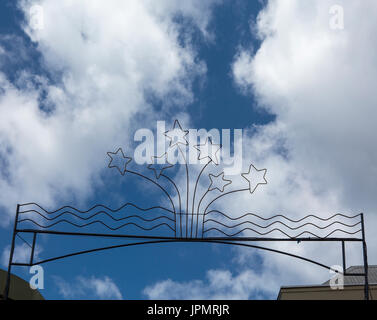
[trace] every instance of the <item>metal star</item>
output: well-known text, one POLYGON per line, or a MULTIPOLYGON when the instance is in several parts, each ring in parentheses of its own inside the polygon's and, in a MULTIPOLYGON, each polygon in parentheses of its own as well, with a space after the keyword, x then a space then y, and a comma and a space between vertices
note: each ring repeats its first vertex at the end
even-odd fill
POLYGON ((109 168, 117 168, 121 175, 124 175, 126 171, 127 164, 132 160, 132 158, 124 156, 124 154, 121 148, 120 148, 115 152, 107 152, 107 154, 110 158, 111 159, 108 165, 109 168), (113 163, 114 161, 114 165, 113 163))
POLYGON ((169 147, 173 147, 173 146, 181 144, 184 145, 188 145, 188 142, 185 137, 189 132, 188 130, 183 130, 178 120, 174 121, 173 129, 169 130, 164 133, 164 135, 170 139, 170 142, 169 147))
POLYGON ((219 164, 219 161, 216 155, 216 153, 220 150, 221 146, 221 145, 214 144, 212 143, 212 139, 209 137, 207 137, 205 143, 202 145, 197 145, 193 147, 199 151, 198 161, 199 160, 207 158, 208 158, 212 161, 217 165, 219 164), (214 151, 214 149, 215 148, 218 150, 214 151))
POLYGON ((258 185, 263 184, 267 184, 267 180, 265 178, 265 174, 266 176, 267 169, 261 169, 259 170, 255 168, 251 163, 249 169, 247 173, 241 173, 242 177, 246 179, 248 181, 249 185, 249 190, 251 194, 253 193, 258 186, 258 185))
POLYGON ((224 172, 223 172, 217 175, 208 174, 211 181, 211 183, 208 189, 210 191, 217 189, 221 192, 223 192, 225 187, 233 182, 224 178, 224 172))
POLYGON ((159 179, 163 171, 164 170, 168 168, 173 167, 173 164, 170 164, 167 159, 166 156, 168 155, 165 153, 159 157, 155 156, 153 156, 151 157, 152 163, 148 165, 148 169, 149 169, 153 170, 155 175, 156 179, 159 179), (164 156, 165 158, 166 163, 160 164, 159 163, 154 161, 154 159, 162 159, 164 156))

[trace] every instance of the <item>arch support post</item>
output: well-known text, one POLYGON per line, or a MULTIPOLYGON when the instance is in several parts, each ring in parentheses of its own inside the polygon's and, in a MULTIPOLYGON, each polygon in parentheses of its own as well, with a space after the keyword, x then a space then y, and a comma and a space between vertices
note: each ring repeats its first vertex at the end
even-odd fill
POLYGON ((364 215, 362 212, 361 216, 362 234, 363 251, 364 269, 364 296, 365 300, 369 300, 369 288, 368 269, 367 249, 367 247, 365 235, 364 215))
POLYGON ((13 263, 13 258, 15 246, 15 239, 17 232, 17 226, 19 211, 20 206, 21 205, 17 204, 16 216, 15 218, 13 234, 10 252, 9 261, 8 267, 7 274, 6 282, 4 292, 4 299, 7 300, 9 296, 10 285, 11 279, 11 270, 13 263))

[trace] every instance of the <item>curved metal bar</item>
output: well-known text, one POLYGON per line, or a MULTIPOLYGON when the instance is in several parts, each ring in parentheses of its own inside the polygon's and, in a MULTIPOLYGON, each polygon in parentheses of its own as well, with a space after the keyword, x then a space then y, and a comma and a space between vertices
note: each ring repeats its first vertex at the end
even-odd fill
MULTIPOLYGON (((181 195, 177 186, 173 179, 172 179, 168 176, 164 174, 162 174, 160 175, 166 178, 166 179, 172 183, 175 188, 178 195, 179 205, 179 210, 180 220, 181 218, 182 209, 181 206, 181 195)), ((175 217, 175 229, 177 228, 176 223, 176 214, 175 217)), ((182 233, 182 225, 180 229, 181 235, 182 233)), ((176 230, 175 233, 176 235, 176 230)))
POLYGON ((240 189, 234 190, 224 193, 221 194, 212 200, 207 206, 204 211, 204 215, 206 215, 206 212, 210 205, 220 198, 226 195, 238 192, 249 191, 249 188, 243 188, 245 189, 240 189))
POLYGON ((199 214, 200 207, 203 200, 210 191, 208 188, 201 198, 198 204, 197 209, 197 214, 199 214))
POLYGON ((178 147, 178 148, 183 158, 185 163, 186 177, 186 237, 187 239, 188 231, 188 220, 189 202, 189 173, 188 166, 185 155, 184 156, 183 152, 179 146, 178 147))
POLYGON ((179 190, 176 184, 173 179, 172 179, 168 176, 164 174, 162 174, 160 175, 164 177, 172 183, 178 195, 179 205, 179 213, 181 213, 181 195, 179 190))
POLYGON ((36 263, 31 264, 33 265, 37 265, 62 259, 66 258, 83 254, 90 253, 98 251, 102 251, 107 250, 124 247, 140 245, 147 244, 155 244, 167 242, 172 242, 176 240, 156 240, 154 241, 147 241, 134 243, 130 243, 105 247, 87 250, 81 251, 74 253, 64 255, 53 258, 43 260, 36 263))
POLYGON ((173 208, 174 214, 176 214, 176 212, 174 204, 168 192, 159 184, 153 180, 146 176, 137 172, 128 170, 126 172, 136 175, 147 180, 151 182, 157 186, 166 194, 169 199, 171 203, 173 208))
MULTIPOLYGON (((198 184, 201 176, 204 171, 208 165, 212 162, 212 159, 210 159, 203 167, 200 172, 196 180, 196 181, 193 194, 192 207, 192 220, 194 216, 194 214, 195 201, 197 186, 198 184)), ((198 230, 198 214, 197 216, 196 232, 196 236, 197 236, 198 230)), ((192 228, 191 230, 191 238, 192 236, 192 228)))
MULTIPOLYGON (((331 267, 328 266, 318 262, 301 256, 286 252, 271 248, 242 243, 222 241, 213 240, 215 241, 210 241, 210 242, 222 244, 226 244, 240 246, 249 247, 264 250, 281 254, 296 258, 302 260, 309 262, 316 265, 320 266, 329 270, 333 270, 331 267)), ((337 272, 339 271, 334 270, 335 271, 337 272)))
POLYGON ((32 265, 37 265, 58 260, 70 257, 88 253, 113 249, 117 248, 148 244, 170 243, 185 242, 215 243, 221 244, 241 246, 263 250, 281 254, 296 258, 305 261, 322 267, 329 270, 333 270, 332 268, 317 261, 287 252, 271 248, 259 246, 243 243, 222 241, 218 240, 192 239, 182 239, 180 240, 163 240, 147 241, 134 243, 130 243, 99 248, 87 250, 82 251, 61 256, 43 260, 38 262, 33 263, 32 265))
MULTIPOLYGON (((209 193, 209 188, 202 197, 199 202, 197 209, 197 213, 199 216, 199 211, 201 203, 205 196, 209 193)), ((204 238, 204 227, 205 215, 205 211, 203 214, 202 226, 202 230, 201 235, 202 233, 202 238, 204 238)))

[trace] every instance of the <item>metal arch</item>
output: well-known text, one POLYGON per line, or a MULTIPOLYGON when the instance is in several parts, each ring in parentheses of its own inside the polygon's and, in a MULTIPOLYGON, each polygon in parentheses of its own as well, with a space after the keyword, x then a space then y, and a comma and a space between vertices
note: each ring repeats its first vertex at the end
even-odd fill
MULTIPOLYGON (((225 244, 253 248, 281 254, 305 261, 319 266, 323 268, 337 272, 341 274, 349 275, 345 273, 346 267, 345 242, 350 241, 362 242, 365 273, 351 274, 357 276, 363 276, 365 280, 365 299, 369 299, 369 291, 367 261, 367 251, 365 238, 364 221, 364 215, 360 214, 352 217, 353 218, 360 216, 362 238, 348 237, 344 237, 340 238, 330 237, 321 238, 317 237, 291 237, 283 238, 261 237, 219 237, 197 238, 162 237, 156 236, 145 236, 114 234, 86 233, 82 232, 64 232, 51 230, 31 229, 18 229, 17 225, 25 220, 19 220, 20 209, 21 205, 18 204, 15 222, 8 268, 8 274, 4 297, 8 297, 10 285, 10 275, 12 266, 31 266, 50 262, 84 254, 113 249, 117 248, 141 245, 154 244, 187 242, 225 244), (34 251, 38 234, 48 234, 94 237, 126 238, 130 240, 139 240, 139 242, 135 242, 104 247, 81 251, 68 254, 35 262, 34 259, 34 251), (322 241, 341 242, 342 246, 343 269, 343 273, 332 269, 331 267, 319 262, 308 258, 272 248, 265 247, 244 242, 256 242, 258 241, 268 242, 289 241, 322 241), (32 245, 28 244, 31 248, 31 254, 29 263, 18 263, 12 261, 15 247, 15 238, 19 237, 26 242, 18 233, 33 233, 33 241, 32 245)), ((327 219, 321 219, 324 221, 330 220, 333 216, 327 219)), ((289 220, 294 221, 294 220, 284 217, 289 220)), ((301 218, 299 222, 306 218, 301 218)), ((55 213, 62 209, 54 211, 55 213)))
POLYGON ((169 149, 162 155, 153 156, 152 158, 165 158, 168 164, 159 169, 152 165, 148 165, 148 169, 155 171, 153 177, 127 169, 133 158, 124 155, 121 147, 115 152, 107 152, 111 160, 107 167, 117 169, 123 177, 130 174, 142 179, 146 183, 150 183, 159 188, 169 200, 172 209, 161 206, 142 208, 131 202, 126 203, 117 209, 98 204, 85 211, 79 210, 71 206, 64 206, 54 211, 48 211, 36 203, 29 203, 18 205, 15 220, 10 253, 6 286, 4 297, 8 298, 11 270, 12 266, 29 266, 37 264, 34 260, 34 251, 38 234, 73 235, 78 236, 124 238, 138 240, 137 242, 86 250, 40 261, 41 264, 81 254, 129 246, 177 242, 189 242, 214 243, 249 247, 282 254, 310 262, 327 269, 331 268, 319 262, 279 250, 255 245, 249 242, 288 241, 331 241, 340 242, 343 262, 343 274, 346 275, 346 257, 345 242, 360 241, 363 247, 364 273, 352 275, 363 276, 365 280, 365 299, 369 299, 367 248, 365 234, 364 217, 363 213, 353 216, 348 216, 338 213, 328 218, 310 215, 298 220, 294 220, 281 214, 266 218, 250 212, 234 218, 234 211, 231 215, 212 208, 220 198, 224 201, 224 196, 240 192, 253 193, 259 185, 267 184, 266 175, 267 169, 258 169, 250 164, 248 173, 240 173, 239 178, 248 184, 248 188, 236 188, 232 181, 224 178, 224 171, 216 176, 211 170, 220 164, 216 155, 223 146, 213 143, 211 137, 207 137, 204 144, 192 145, 185 138, 189 131, 183 129, 176 119, 172 129, 163 133, 170 140, 169 149), (168 152, 177 148, 185 166, 186 183, 176 184, 174 178, 163 172, 174 166, 168 160, 168 152), (13 260, 16 236, 26 242, 31 249, 31 253, 29 263, 15 263, 13 260), (190 172, 187 161, 187 151, 194 147, 198 152, 197 160, 209 159, 201 163, 203 165, 196 178, 190 180, 190 172), (71 230, 88 228, 94 225, 107 229, 107 233, 94 233, 71 230), (263 179, 253 186, 249 177, 250 171, 263 173, 263 179), (206 171, 211 182, 208 188, 198 188, 200 179, 206 171), (143 234, 118 233, 120 229, 131 226, 143 234), (32 246, 21 237, 20 233, 32 233, 33 241, 32 246), (159 211, 155 218, 145 218, 140 213, 159 211), (163 229, 169 233, 161 236, 146 233, 163 229), (138 212, 130 215, 122 215, 129 207, 138 212), (59 231, 55 229, 62 225, 70 227, 69 231, 59 231), (243 236, 244 230, 257 236, 243 236), (195 181, 194 188, 190 191, 190 181, 195 181), (351 219, 360 219, 357 223, 351 223, 351 219), (213 182, 211 177, 215 178, 220 187, 213 182), (272 233, 279 233, 279 237, 273 237, 272 233), (117 163, 116 158, 123 164, 119 167, 117 163), (211 152, 205 151, 206 147, 211 148, 211 152), (28 224, 31 228, 19 227, 28 224), (202 203, 205 210, 200 211, 202 203), (21 214, 27 217, 19 219, 21 214), (343 236, 336 237, 337 232, 343 236), (182 185, 185 191, 179 190, 182 185), (203 193, 200 198, 197 192, 203 193), (181 197, 186 193, 185 200, 181 197), (176 131, 181 133, 176 137, 176 131), (327 221, 327 225, 320 225, 327 221), (163 182, 168 183, 168 188, 163 182))
POLYGON ((13 263, 13 265, 22 266, 29 266, 38 265, 66 258, 84 254, 113 249, 133 246, 150 244, 171 243, 177 243, 181 242, 190 243, 208 243, 223 244, 241 246, 264 250, 285 255, 295 258, 300 259, 305 261, 322 267, 329 270, 334 270, 335 272, 342 273, 342 272, 333 269, 329 266, 323 264, 314 260, 287 252, 271 248, 253 245, 245 243, 233 242, 218 240, 189 239, 173 239, 169 240, 157 240, 138 242, 129 243, 98 248, 80 251, 39 261, 38 262, 22 263, 13 263))

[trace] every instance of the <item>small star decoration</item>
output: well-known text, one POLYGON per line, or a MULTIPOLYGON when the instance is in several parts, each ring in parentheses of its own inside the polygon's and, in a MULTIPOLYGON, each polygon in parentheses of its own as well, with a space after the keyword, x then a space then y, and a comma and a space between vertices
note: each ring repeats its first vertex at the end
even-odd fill
POLYGON ((265 178, 265 174, 266 176, 267 169, 261 169, 259 170, 255 168, 251 163, 248 172, 244 173, 241 174, 243 178, 247 180, 249 184, 249 190, 251 194, 255 191, 258 186, 262 184, 267 184, 267 180, 265 178))
POLYGON ((127 164, 133 159, 125 156, 121 148, 120 148, 115 152, 107 152, 107 153, 111 160, 110 161, 108 165, 109 168, 117 168, 121 175, 124 175, 126 171, 127 164))

